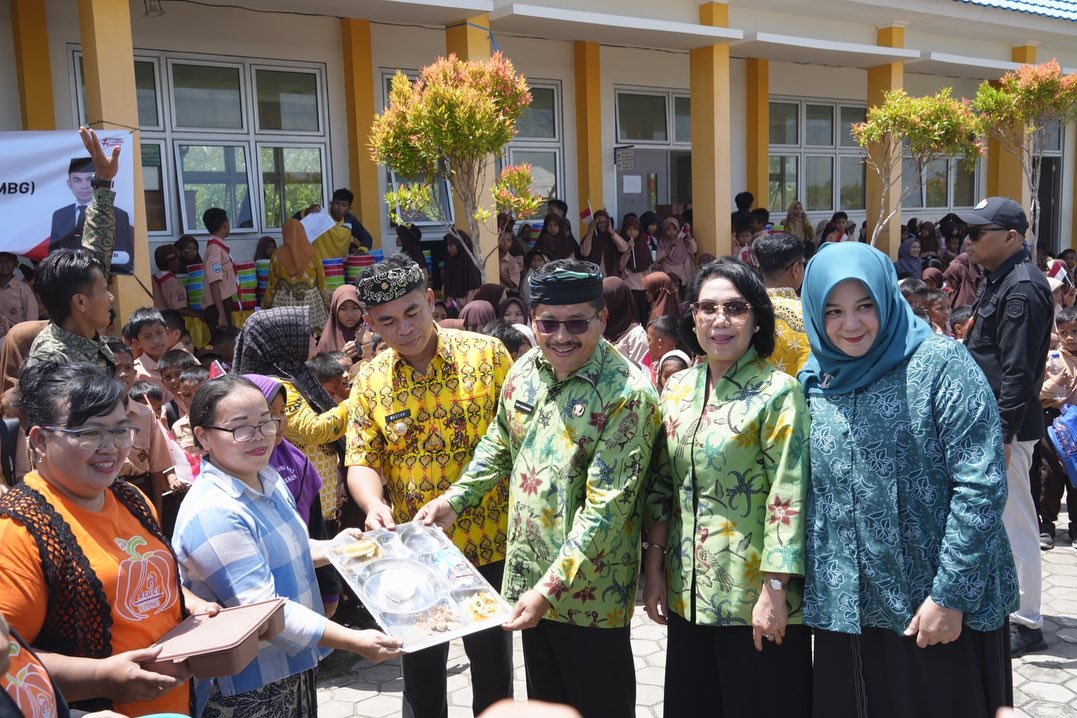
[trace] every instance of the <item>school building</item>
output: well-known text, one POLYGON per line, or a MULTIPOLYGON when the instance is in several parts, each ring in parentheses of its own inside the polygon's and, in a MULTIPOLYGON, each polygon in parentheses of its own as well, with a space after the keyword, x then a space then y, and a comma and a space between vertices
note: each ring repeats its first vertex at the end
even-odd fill
MULTIPOLYGON (((739 0, 726 2, 687 0, 324 0, 0 0, 0 131, 105 127, 137 129, 141 152, 136 161, 136 266, 143 285, 150 286, 152 247, 187 233, 206 238, 200 215, 207 206, 223 206, 232 217, 234 256, 249 259, 259 236, 278 235, 284 219, 304 205, 326 201, 336 187, 350 187, 356 196, 354 210, 379 243, 392 248, 394 235, 382 194, 401 180, 371 160, 366 136, 372 119, 384 106, 391 77, 399 71, 412 75, 440 55, 481 58, 499 50, 528 78, 534 99, 502 161, 533 164, 537 192, 566 199, 573 221, 581 207, 606 208, 613 217, 649 209, 670 213, 691 206, 701 251, 728 253, 733 194, 748 188, 779 222, 794 199, 802 201, 814 222, 842 208, 858 223, 875 214, 880 189, 848 129, 892 87, 923 95, 950 86, 956 96, 973 97, 979 84, 1027 63, 1056 59, 1068 73, 1077 69, 1077 2, 1045 0, 739 0)), ((995 145, 971 172, 960 158, 940 160, 921 177, 907 167, 902 182, 916 186, 888 226, 881 246, 895 255, 898 226, 912 217, 935 220, 988 194, 1026 195, 1019 163, 995 145)), ((1077 134, 1073 123, 1053 130, 1042 160, 1040 239, 1057 249, 1075 245, 1077 134)), ((147 302, 136 282, 120 281, 122 311, 147 302)), ((440 236, 444 228, 420 221, 425 237, 440 236)))

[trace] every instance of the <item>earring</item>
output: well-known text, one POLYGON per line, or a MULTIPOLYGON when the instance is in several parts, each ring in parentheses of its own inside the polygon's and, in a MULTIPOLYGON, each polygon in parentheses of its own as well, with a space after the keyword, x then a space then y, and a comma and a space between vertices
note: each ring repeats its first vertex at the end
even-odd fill
POLYGON ((753 333, 757 333, 759 331, 759 327, 758 326, 754 328, 753 333))

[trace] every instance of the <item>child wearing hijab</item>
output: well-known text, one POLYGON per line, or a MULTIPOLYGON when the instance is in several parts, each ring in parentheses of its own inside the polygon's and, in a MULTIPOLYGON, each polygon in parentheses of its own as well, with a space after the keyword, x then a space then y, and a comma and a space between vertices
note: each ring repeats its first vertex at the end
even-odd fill
POLYGON ((918 238, 914 237, 904 241, 899 250, 899 259, 894 263, 899 279, 909 278, 920 279, 922 275, 923 267, 922 260, 920 256, 921 244, 918 238))
POLYGON ((396 245, 405 254, 412 258, 426 273, 429 281, 429 271, 420 241, 422 235, 421 228, 413 224, 406 225, 397 225, 396 230, 396 245))
POLYGON ((482 284, 481 274, 471 255, 475 252, 470 237, 462 230, 457 229, 455 235, 450 232, 443 236, 446 246, 442 275, 444 296, 457 301, 457 306, 462 306, 482 284), (467 249, 460 242, 466 243, 467 249))
POLYGON ((807 507, 807 567, 803 606, 804 623, 814 628, 813 713, 820 716, 859 715, 865 705, 882 707, 881 714, 935 718, 959 714, 993 716, 999 707, 1013 705, 1007 615, 1018 608, 1017 575, 1002 516, 1008 490, 998 404, 984 375, 966 349, 917 320, 899 290, 896 270, 888 256, 864 243, 825 244, 808 264, 802 290, 803 315, 812 353, 800 375, 811 413, 810 446, 811 479, 807 507))
POLYGON ((496 320, 496 313, 493 306, 488 301, 477 299, 466 304, 458 317, 464 322, 464 328, 469 331, 481 333, 487 325, 496 320))
POLYGON ((271 259, 267 288, 263 303, 266 309, 292 306, 309 308, 309 319, 312 332, 320 334, 326 323, 326 279, 322 262, 317 258, 314 247, 307 238, 306 231, 300 220, 290 219, 285 224, 282 230, 284 246, 275 251, 271 259))
POLYGON ((580 258, 580 250, 579 246, 571 235, 567 220, 555 213, 551 212, 544 219, 543 228, 536 241, 533 249, 542 252, 551 260, 575 257, 580 258))
POLYGON ((271 259, 277 248, 276 240, 272 236, 266 235, 261 238, 257 244, 254 259, 255 261, 262 260, 267 260, 271 259))
POLYGON ((329 315, 318 342, 316 349, 318 353, 339 351, 345 354, 354 362, 363 358, 363 343, 367 334, 366 328, 363 322, 363 312, 355 285, 346 284, 334 290, 330 304, 329 315))
POLYGON ((198 241, 194 236, 185 234, 179 237, 174 244, 180 255, 180 263, 177 273, 188 273, 190 264, 200 264, 204 261, 200 255, 198 241))
POLYGON ((530 320, 530 311, 525 302, 518 297, 508 296, 501 300, 497 312, 497 318, 511 325, 520 324, 529 324, 530 320))
POLYGON ((644 281, 645 288, 651 307, 648 323, 661 316, 669 316, 675 319, 679 318, 679 307, 678 292, 671 278, 664 272, 656 271, 647 275, 644 281))
POLYGON ((681 287, 686 287, 690 284, 696 273, 695 255, 698 250, 698 246, 694 238, 688 233, 682 232, 680 223, 675 217, 668 217, 662 221, 657 256, 655 263, 656 267, 668 275, 679 277, 681 287))
POLYGON ((649 305, 644 284, 645 277, 652 267, 653 261, 653 256, 648 238, 639 219, 633 216, 625 218, 622 234, 625 240, 629 245, 629 251, 622 256, 623 278, 635 300, 637 320, 642 323, 646 321, 649 305))
POLYGON ((676 349, 670 351, 663 355, 657 365, 657 386, 659 393, 663 390, 665 385, 669 378, 678 372, 689 368, 692 364, 691 360, 685 352, 676 349))

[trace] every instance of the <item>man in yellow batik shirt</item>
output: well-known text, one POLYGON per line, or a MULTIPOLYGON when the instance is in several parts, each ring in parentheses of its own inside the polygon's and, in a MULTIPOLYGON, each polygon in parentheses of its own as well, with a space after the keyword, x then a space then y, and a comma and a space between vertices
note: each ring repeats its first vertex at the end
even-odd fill
MULTIPOLYGON (((389 347, 365 365, 353 383, 347 441, 348 488, 359 507, 366 511, 366 530, 384 529, 412 520, 420 507, 446 491, 459 477, 496 414, 501 388, 513 360, 499 340, 475 333, 439 328, 431 315, 435 296, 427 287, 424 271, 405 254, 396 254, 364 271, 356 285, 369 325, 389 347)), ((508 487, 504 482, 478 505, 463 514, 448 535, 493 587, 501 587, 505 563, 508 487)), ((501 699, 513 697, 511 634, 497 627, 462 638, 471 666, 474 714, 501 699)), ((403 655, 405 715, 439 718, 447 713, 446 670, 448 643, 403 655)))
POLYGON ((751 247, 774 308, 776 338, 775 349, 768 359, 773 366, 795 378, 806 362, 810 354, 810 348, 803 321, 801 300, 797 294, 803 282, 807 258, 807 248, 803 240, 791 234, 771 234, 758 238, 751 247))

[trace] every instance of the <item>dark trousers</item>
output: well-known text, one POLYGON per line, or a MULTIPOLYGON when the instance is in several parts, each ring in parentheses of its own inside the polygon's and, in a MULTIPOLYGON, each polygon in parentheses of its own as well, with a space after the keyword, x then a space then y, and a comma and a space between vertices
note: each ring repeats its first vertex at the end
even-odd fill
MULTIPOLYGON (((476 716, 495 702, 513 696, 512 634, 497 627, 462 637, 464 648, 470 662, 471 679, 473 694, 473 710, 476 716)), ((418 718, 445 718, 447 714, 447 674, 446 665, 449 643, 442 644, 402 656, 404 716, 418 718)), ((480 567, 479 572, 494 588, 500 588, 504 569, 504 560, 480 567)))
MULTIPOLYGON (((1038 440, 1034 448, 1030 474, 1032 494, 1041 525, 1045 523, 1053 524, 1058 520, 1063 494, 1065 492, 1071 538, 1077 538, 1077 496, 1068 481, 1064 468, 1050 439, 1045 438, 1038 440)), ((1044 409, 1045 420, 1048 426, 1061 414, 1056 409, 1044 409)))
POLYGON ((1012 705, 1012 673, 1008 624, 999 629, 988 632, 974 631, 963 625, 960 637, 952 643, 919 648, 914 637, 907 638, 893 631, 877 628, 865 628, 859 636, 815 629, 813 715, 831 718, 993 718, 999 707, 1012 705))
POLYGON ((522 631, 522 639, 525 662, 528 698, 572 706, 586 718, 630 718, 635 715, 636 686, 629 628, 595 628, 568 624, 542 619, 536 627, 522 631))
MULTIPOLYGON (((203 311, 204 318, 211 332, 216 331, 219 318, 217 309, 207 290, 206 297, 207 302, 203 311)), ((232 326, 232 318, 231 313, 234 309, 233 302, 231 297, 225 297, 222 302, 225 312, 225 317, 229 326, 232 326)))
POLYGON ((765 641, 762 653, 755 650, 751 626, 698 626, 671 612, 668 625, 664 697, 664 715, 668 717, 703 716, 718 718, 745 718, 753 716, 780 716, 784 718, 808 718, 811 714, 811 669, 810 630, 804 625, 789 625, 782 646, 765 641))

